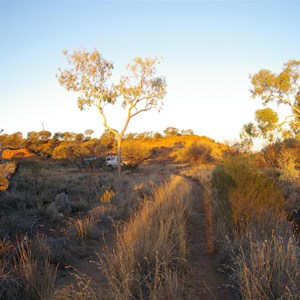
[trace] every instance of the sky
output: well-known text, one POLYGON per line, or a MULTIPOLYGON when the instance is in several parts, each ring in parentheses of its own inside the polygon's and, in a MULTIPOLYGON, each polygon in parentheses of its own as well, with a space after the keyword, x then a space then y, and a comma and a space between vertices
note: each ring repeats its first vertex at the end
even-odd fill
MULTIPOLYGON (((204 135, 221 142, 237 140, 243 124, 253 121, 255 110, 262 107, 259 99, 252 99, 249 91, 250 85, 250 76, 262 69, 268 69, 279 73, 286 61, 293 59, 300 59, 300 1, 37 1, 12 1, 0 0, 0 129, 9 134, 20 131, 25 135, 30 131, 48 130, 54 133, 60 131, 83 132, 87 129, 93 129, 97 138, 104 132, 102 119, 95 107, 82 112, 77 109, 77 94, 66 91, 57 81, 58 69, 68 67, 62 50, 74 51, 81 48, 91 51, 97 49, 108 60, 114 63, 114 79, 126 73, 126 65, 136 57, 160 57, 161 63, 157 68, 158 74, 165 77, 168 86, 162 112, 151 111, 132 118, 127 132, 162 131, 167 127, 175 127, 179 129, 192 129, 198 135, 204 135)), ((108 119, 112 126, 120 130, 124 122, 117 109, 110 109, 108 119)))

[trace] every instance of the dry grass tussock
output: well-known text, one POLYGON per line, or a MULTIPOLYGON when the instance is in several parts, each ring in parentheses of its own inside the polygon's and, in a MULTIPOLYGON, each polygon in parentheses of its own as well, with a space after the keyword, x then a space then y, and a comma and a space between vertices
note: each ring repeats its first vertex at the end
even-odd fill
POLYGON ((122 229, 117 229, 117 239, 115 248, 112 252, 108 250, 105 255, 101 260, 102 268, 107 278, 109 287, 107 295, 108 299, 184 299, 187 295, 185 289, 182 284, 184 280, 184 275, 187 270, 186 257, 187 253, 186 244, 186 224, 190 208, 190 195, 191 187, 190 183, 181 177, 173 177, 168 183, 162 186, 154 192, 153 201, 146 201, 141 208, 122 229))
POLYGON ((87 216, 80 217, 70 220, 70 230, 69 230, 74 239, 79 241, 82 246, 83 249, 85 249, 87 240, 91 237, 96 224, 96 220, 93 215, 85 215, 87 216))
POLYGON ((272 235, 271 237, 263 241, 257 241, 255 237, 249 236, 248 238, 249 248, 241 248, 235 259, 236 263, 234 267, 239 281, 239 288, 242 298, 252 300, 260 299, 264 300, 273 299, 299 299, 299 276, 300 272, 299 263, 296 250, 296 241, 292 236, 287 240, 279 236, 272 235))
POLYGON ((59 288, 61 289, 56 289, 55 293, 52 300, 100 300, 105 298, 105 296, 101 287, 95 287, 91 279, 86 275, 81 273, 76 269, 72 274, 75 280, 76 284, 72 284, 59 288))
POLYGON ((1 256, 0 260, 1 264, 0 271, 0 299, 31 299, 42 300, 53 299, 54 291, 54 285, 56 277, 56 267, 50 264, 50 252, 44 241, 44 236, 37 234, 31 241, 26 237, 21 241, 18 242, 16 247, 13 246, 8 242, 1 241, 1 256))

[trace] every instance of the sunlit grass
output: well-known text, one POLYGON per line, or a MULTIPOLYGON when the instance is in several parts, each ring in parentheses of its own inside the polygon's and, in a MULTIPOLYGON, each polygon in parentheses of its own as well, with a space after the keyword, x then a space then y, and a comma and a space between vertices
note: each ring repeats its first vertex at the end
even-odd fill
POLYGON ((130 299, 133 297, 153 299, 161 299, 162 295, 170 295, 170 299, 180 299, 179 295, 184 294, 184 287, 179 283, 182 279, 186 270, 186 259, 187 255, 186 240, 186 230, 185 228, 190 208, 189 196, 191 188, 190 183, 180 177, 174 177, 169 183, 161 187, 154 193, 153 201, 146 201, 139 212, 134 215, 128 224, 125 225, 123 229, 119 228, 117 232, 116 248, 112 251, 107 250, 105 257, 102 260, 102 267, 108 281, 109 287, 109 291, 111 299, 130 299))

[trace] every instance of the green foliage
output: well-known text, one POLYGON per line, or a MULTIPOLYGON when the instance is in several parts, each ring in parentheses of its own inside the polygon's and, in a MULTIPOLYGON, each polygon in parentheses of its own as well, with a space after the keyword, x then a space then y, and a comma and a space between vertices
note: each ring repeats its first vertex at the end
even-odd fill
POLYGON ((259 133, 256 127, 253 123, 250 122, 250 123, 244 125, 240 134, 240 139, 241 141, 239 147, 242 151, 249 152, 253 146, 253 139, 257 137, 259 133))
POLYGON ((268 70, 263 69, 251 77, 251 82, 252 86, 250 90, 253 98, 259 97, 261 100, 264 106, 277 104, 277 106, 284 106, 291 111, 286 110, 287 114, 283 116, 283 120, 279 120, 278 113, 269 107, 257 110, 255 114, 256 115, 257 127, 259 136, 270 141, 274 141, 274 139, 282 139, 291 137, 298 134, 300 127, 300 107, 299 103, 300 97, 300 61, 296 60, 291 60, 284 64, 283 70, 278 74, 272 72, 268 70))
POLYGON ((266 108, 264 109, 260 109, 255 111, 256 120, 258 124, 258 128, 260 131, 263 137, 269 140, 269 141, 273 141, 274 137, 274 135, 273 131, 277 128, 278 128, 278 124, 277 124, 279 119, 277 113, 275 112, 270 108, 266 108))
POLYGON ((291 95, 296 96, 298 91, 300 77, 299 72, 300 61, 295 60, 291 60, 284 64, 283 70, 278 74, 273 73, 268 70, 261 70, 256 74, 251 77, 252 89, 250 90, 254 98, 258 96, 262 98, 263 104, 267 104, 275 101, 281 104, 293 104, 293 102, 284 103, 286 99, 291 95))
POLYGON ((234 228, 243 228, 252 222, 263 222, 265 215, 270 214, 278 215, 281 213, 284 200, 283 195, 273 179, 269 178, 264 174, 256 170, 251 164, 249 160, 240 157, 238 158, 232 158, 224 160, 222 164, 217 167, 213 174, 212 180, 213 186, 217 191, 217 199, 225 210, 224 213, 228 215, 229 220, 234 228))

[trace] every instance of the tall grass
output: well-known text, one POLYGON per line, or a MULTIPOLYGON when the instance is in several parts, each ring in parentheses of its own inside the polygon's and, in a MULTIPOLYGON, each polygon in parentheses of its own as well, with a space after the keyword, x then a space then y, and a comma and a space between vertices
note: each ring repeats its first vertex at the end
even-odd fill
POLYGON ((10 241, 0 240, 0 299, 14 299, 18 293, 19 283, 17 279, 14 275, 12 271, 11 264, 11 254, 13 249, 13 245, 10 241))
POLYGON ((187 255, 186 242, 186 224, 190 208, 190 195, 191 187, 190 183, 181 177, 173 177, 168 183, 162 186, 154 192, 153 201, 146 201, 141 208, 122 229, 117 228, 117 239, 114 251, 107 250, 106 255, 101 260, 101 265, 109 284, 108 295, 108 299, 183 299, 185 290, 181 282, 187 269, 186 259, 187 255))
POLYGON ((299 274, 299 264, 296 252, 296 241, 292 238, 287 239, 273 235, 269 238, 261 242, 256 240, 255 237, 249 236, 249 248, 242 248, 235 258, 236 263, 235 268, 239 283, 239 287, 242 298, 251 300, 262 299, 260 300, 279 299, 299 299, 299 274))
POLYGON ((96 222, 96 220, 93 215, 85 215, 87 216, 79 217, 73 219, 69 222, 70 226, 70 232, 73 237, 81 243, 83 250, 85 250, 87 241, 92 235, 96 222))
POLYGON ((56 268, 50 264, 49 252, 45 251, 41 252, 41 250, 46 250, 45 246, 43 243, 42 236, 37 236, 35 243, 27 240, 18 243, 17 248, 17 254, 15 258, 14 266, 16 274, 17 274, 23 289, 23 294, 22 298, 27 299, 27 298, 31 299, 40 300, 52 299, 54 292, 54 285, 56 277, 56 268))

